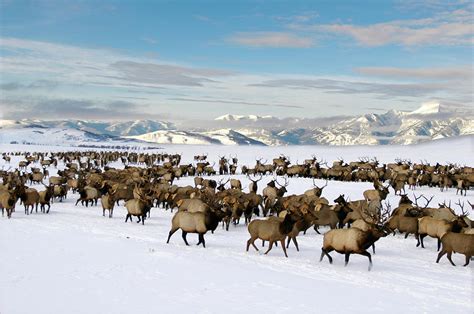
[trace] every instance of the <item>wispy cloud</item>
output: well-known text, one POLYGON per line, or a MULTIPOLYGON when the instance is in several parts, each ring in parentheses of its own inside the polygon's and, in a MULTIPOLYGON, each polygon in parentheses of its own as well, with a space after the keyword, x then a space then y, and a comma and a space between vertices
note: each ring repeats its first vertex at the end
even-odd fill
POLYGON ((314 42, 312 38, 299 36, 292 33, 286 32, 241 32, 235 34, 228 39, 229 42, 243 46, 256 47, 288 48, 308 48, 313 46, 314 42))
POLYGON ((14 82, 4 83, 0 84, 0 90, 8 91, 12 91, 28 89, 52 89, 58 86, 58 82, 54 81, 44 80, 39 80, 28 84, 18 83, 20 82, 14 82))
POLYGON ((282 16, 276 16, 275 19, 279 21, 282 21, 286 23, 305 23, 310 22, 316 19, 320 16, 318 12, 316 11, 306 11, 298 14, 282 16))
POLYGON ((408 83, 404 84, 396 83, 380 83, 364 81, 353 81, 315 78, 317 79, 289 79, 269 80, 256 85, 264 87, 307 89, 316 89, 326 93, 353 94, 373 94, 385 97, 393 97, 410 96, 414 97, 425 96, 432 96, 440 92, 444 92, 443 85, 436 83, 408 83))
POLYGON ((190 102, 209 103, 226 104, 234 104, 250 106, 274 107, 289 108, 296 108, 300 109, 304 108, 303 106, 293 105, 276 104, 262 103, 255 103, 243 101, 218 100, 204 99, 181 98, 170 98, 169 100, 181 101, 190 102))
POLYGON ((355 71, 360 74, 373 76, 408 79, 423 79, 446 80, 473 80, 473 73, 470 65, 465 65, 465 66, 433 68, 408 68, 386 67, 364 67, 356 68, 355 71))
POLYGON ((202 15, 196 14, 192 16, 197 20, 205 22, 209 22, 212 20, 207 16, 202 15))
POLYGON ((142 63, 130 61, 118 61, 110 65, 112 68, 118 71, 122 75, 117 78, 132 82, 157 84, 172 85, 195 86, 201 86, 205 82, 213 82, 211 78, 215 78, 232 75, 233 73, 228 71, 212 69, 194 68, 172 65, 146 63, 142 63))
POLYGON ((95 101, 82 99, 56 98, 40 98, 36 99, 24 99, 14 101, 14 109, 9 104, 9 100, 3 103, 7 105, 4 109, 4 118, 11 119, 22 119, 26 117, 30 118, 47 119, 61 119, 65 118, 82 119, 125 120, 137 118, 148 118, 159 117, 159 115, 152 114, 143 112, 137 104, 127 101, 95 101))
POLYGON ((141 40, 149 44, 150 44, 154 45, 158 43, 158 40, 155 39, 150 37, 142 37, 141 40))
POLYGON ((436 14, 429 18, 397 20, 366 25, 360 25, 343 23, 325 24, 317 24, 309 25, 301 23, 295 23, 288 25, 290 29, 309 32, 334 34, 347 36, 355 40, 358 44, 371 47, 387 45, 416 46, 428 45, 435 46, 458 45, 473 45, 474 28, 472 26, 472 7, 465 8, 436 14))

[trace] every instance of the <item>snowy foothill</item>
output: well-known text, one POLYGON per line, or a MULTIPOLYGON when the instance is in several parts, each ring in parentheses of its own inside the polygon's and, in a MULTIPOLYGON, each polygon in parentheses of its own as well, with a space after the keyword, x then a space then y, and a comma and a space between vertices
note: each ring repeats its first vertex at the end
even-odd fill
MULTIPOLYGON (((188 234, 190 246, 186 247, 179 231, 166 243, 173 213, 162 208, 153 208, 144 225, 124 222, 126 210, 121 202, 111 219, 103 217, 100 204, 91 207, 73 206, 79 195, 70 192, 65 201, 52 203, 50 214, 34 213, 26 217, 20 204, 11 219, 0 217, 0 314, 29 313, 241 313, 245 311, 256 313, 342 313, 474 313, 474 262, 463 268, 464 255, 454 254, 452 259, 458 266, 452 267, 444 256, 437 265, 436 239, 425 238, 425 249, 417 248, 415 238, 390 235, 377 241, 372 270, 368 271, 368 259, 354 254, 344 268, 344 256, 332 251, 333 265, 326 258, 319 263, 323 236, 311 229, 298 237, 300 252, 291 244, 286 259, 280 247, 274 247, 267 256, 251 248, 247 253, 245 247, 249 234, 243 222, 227 231, 219 227, 214 234, 206 233, 206 248, 196 246, 198 235, 188 234)), ((191 163, 194 155, 207 154, 211 164, 223 155, 239 157, 239 165, 254 165, 256 159, 270 160, 282 154, 289 156, 293 164, 313 156, 331 162, 340 158, 350 161, 363 157, 377 157, 380 162, 392 162, 397 158, 419 161, 473 165, 474 136, 466 136, 410 146, 355 146, 349 147, 295 146, 281 147, 200 145, 163 145, 157 152, 179 153, 183 155, 182 163, 191 163)), ((373 187, 371 183, 329 181, 323 195, 332 202, 341 193, 352 200, 361 199, 363 190, 373 187)), ((469 190, 466 197, 456 196, 456 188, 443 192, 436 188, 418 187, 414 193, 433 197, 432 204, 451 201, 455 210, 460 214, 460 208, 454 205, 458 200, 474 203, 474 189, 469 190)), ((67 151, 88 148, 0 144, 0 152, 23 151, 67 151)), ((312 179, 289 178, 288 194, 302 193, 313 186, 312 179)), ((16 167, 21 157, 13 156, 10 166, 1 159, 0 168, 16 167)), ((193 177, 187 177, 174 182, 179 185, 193 185, 193 177)), ((388 199, 393 208, 397 206, 399 198, 391 192, 388 199)), ((259 192, 272 177, 267 175, 259 184, 259 192)), ((238 176, 247 192, 249 180, 244 176, 238 176)), ((60 162, 57 168, 49 167, 50 175, 65 167, 60 162)), ((32 185, 39 190, 45 189, 42 185, 32 185)), ((408 195, 413 198, 413 192, 407 188, 408 195)), ((316 180, 317 185, 323 185, 324 181, 316 180)), ((321 227, 321 234, 330 229, 321 227)), ((124 167, 117 162, 112 167, 124 167)))

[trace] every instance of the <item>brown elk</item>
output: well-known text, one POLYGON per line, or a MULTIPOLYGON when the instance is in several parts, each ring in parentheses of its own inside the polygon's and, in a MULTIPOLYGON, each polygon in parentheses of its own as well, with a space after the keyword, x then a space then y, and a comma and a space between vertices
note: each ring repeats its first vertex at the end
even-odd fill
POLYGON ((472 256, 474 256, 474 234, 467 234, 448 232, 442 236, 441 241, 442 245, 442 249, 438 255, 436 262, 437 264, 443 255, 447 254, 448 259, 453 266, 456 266, 452 260, 451 256, 453 252, 460 253, 465 255, 465 262, 464 266, 468 265, 472 256))
POLYGON ((250 237, 247 242, 246 251, 248 251, 251 244, 257 251, 259 251, 257 247, 254 242, 258 239, 265 241, 269 241, 269 247, 265 254, 267 254, 272 249, 274 242, 275 244, 278 240, 280 243, 283 251, 286 257, 288 257, 286 250, 285 244, 285 240, 287 236, 293 229, 293 227, 296 222, 297 221, 293 218, 293 214, 287 214, 282 221, 278 219, 274 218, 268 218, 264 220, 253 220, 248 226, 248 230, 250 234, 250 237))
POLYGON ((249 191, 255 193, 257 193, 258 187, 257 183, 262 179, 262 175, 261 174, 257 180, 252 179, 248 174, 247 177, 251 182, 249 185, 249 191))
POLYGON ((438 219, 430 217, 423 217, 418 219, 418 228, 417 247, 421 245, 422 249, 424 246, 423 239, 428 235, 431 237, 438 239, 438 250, 440 249, 441 241, 441 237, 448 232, 454 232, 459 233, 463 228, 468 227, 463 217, 468 214, 463 211, 462 215, 455 218, 450 221, 442 219, 438 219))
POLYGON ((328 231, 324 236, 320 262, 326 255, 328 258, 330 263, 332 264, 332 257, 328 254, 333 251, 346 255, 345 256, 345 266, 347 266, 351 254, 358 254, 369 257, 369 271, 371 270, 372 264, 371 254, 366 250, 382 237, 386 237, 387 233, 385 226, 385 222, 388 217, 389 207, 387 210, 379 217, 372 217, 376 222, 372 222, 366 221, 370 226, 369 230, 365 231, 357 228, 341 229, 336 229, 328 231))

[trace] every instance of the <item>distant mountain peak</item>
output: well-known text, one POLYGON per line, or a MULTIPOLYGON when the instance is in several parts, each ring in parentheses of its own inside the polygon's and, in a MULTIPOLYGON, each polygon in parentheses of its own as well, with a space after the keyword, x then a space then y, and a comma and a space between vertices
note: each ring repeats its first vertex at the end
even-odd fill
POLYGON ((422 104, 419 108, 409 113, 412 114, 418 114, 423 115, 436 114, 441 113, 445 108, 438 102, 427 102, 422 104))
POLYGON ((252 121, 257 121, 265 119, 272 119, 275 117, 268 115, 263 116, 253 115, 240 115, 230 114, 226 114, 213 119, 216 121, 245 121, 243 120, 252 121))

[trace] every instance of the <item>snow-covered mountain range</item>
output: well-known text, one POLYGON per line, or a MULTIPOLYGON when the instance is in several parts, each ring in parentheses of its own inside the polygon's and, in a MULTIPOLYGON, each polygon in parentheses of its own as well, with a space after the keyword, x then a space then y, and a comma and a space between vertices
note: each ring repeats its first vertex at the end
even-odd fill
POLYGON ((0 143, 25 142, 41 143, 51 141, 89 142, 121 140, 162 144, 213 144, 236 145, 358 145, 413 144, 443 138, 474 134, 474 114, 470 108, 445 106, 438 103, 428 103, 411 112, 391 110, 381 114, 369 114, 353 117, 337 117, 324 119, 278 118, 272 116, 240 115, 227 114, 193 127, 187 127, 185 123, 172 123, 164 121, 143 120, 115 122, 76 120, 46 121, 42 120, 0 120, 0 143))

